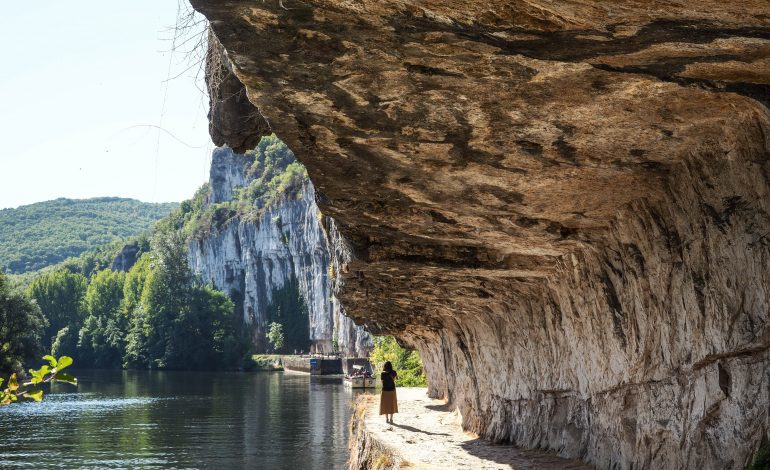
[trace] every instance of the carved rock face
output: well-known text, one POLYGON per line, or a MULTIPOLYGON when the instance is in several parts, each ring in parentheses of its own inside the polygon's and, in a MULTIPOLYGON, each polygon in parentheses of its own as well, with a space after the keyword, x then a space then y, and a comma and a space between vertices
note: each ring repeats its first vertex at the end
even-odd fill
POLYGON ((769 428, 770 209, 770 21, 766 2, 674 2, 422 1, 263 1, 192 0, 193 6, 207 16, 251 102, 309 169, 323 213, 333 217, 353 256, 337 271, 344 286, 339 295, 349 315, 373 331, 393 334, 423 352, 432 396, 446 396, 462 411, 465 427, 491 438, 556 449, 565 456, 580 456, 602 467, 689 468, 743 468, 769 428))

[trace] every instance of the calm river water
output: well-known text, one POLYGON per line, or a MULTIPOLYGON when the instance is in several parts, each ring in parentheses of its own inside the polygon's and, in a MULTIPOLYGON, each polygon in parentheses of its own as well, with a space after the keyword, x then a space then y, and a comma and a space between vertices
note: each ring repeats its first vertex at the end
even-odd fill
POLYGON ((243 468, 262 469, 344 469, 347 457, 348 422, 352 412, 353 392, 345 389, 340 378, 328 378, 288 373, 202 373, 134 371, 74 371, 80 382, 76 393, 74 388, 59 383, 41 403, 28 403, 0 408, 0 468, 212 468, 230 470, 243 468))

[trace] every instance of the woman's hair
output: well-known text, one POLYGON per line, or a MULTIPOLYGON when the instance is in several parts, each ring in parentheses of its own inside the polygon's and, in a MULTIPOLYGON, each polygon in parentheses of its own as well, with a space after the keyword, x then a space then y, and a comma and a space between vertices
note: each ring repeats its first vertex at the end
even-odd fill
POLYGON ((391 372, 394 370, 390 361, 386 361, 384 365, 383 370, 386 372, 391 372))

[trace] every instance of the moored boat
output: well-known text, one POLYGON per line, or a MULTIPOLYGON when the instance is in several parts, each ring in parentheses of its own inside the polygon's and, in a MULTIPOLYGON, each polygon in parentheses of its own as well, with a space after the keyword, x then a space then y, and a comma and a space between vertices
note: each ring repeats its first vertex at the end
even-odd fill
POLYGON ((375 388, 375 379, 372 377, 366 377, 362 376, 356 377, 346 376, 344 379, 344 384, 352 388, 375 388))
POLYGON ((374 378, 368 370, 364 370, 362 366, 358 365, 353 365, 354 370, 351 374, 345 375, 343 382, 347 386, 355 389, 358 388, 375 388, 376 383, 374 378))

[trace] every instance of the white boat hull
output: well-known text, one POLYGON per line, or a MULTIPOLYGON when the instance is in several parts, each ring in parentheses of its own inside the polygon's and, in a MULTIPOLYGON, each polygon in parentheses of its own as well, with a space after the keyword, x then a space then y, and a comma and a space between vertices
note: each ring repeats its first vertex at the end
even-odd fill
POLYGON ((344 382, 346 386, 356 389, 357 388, 375 388, 375 378, 357 377, 345 377, 344 382))

